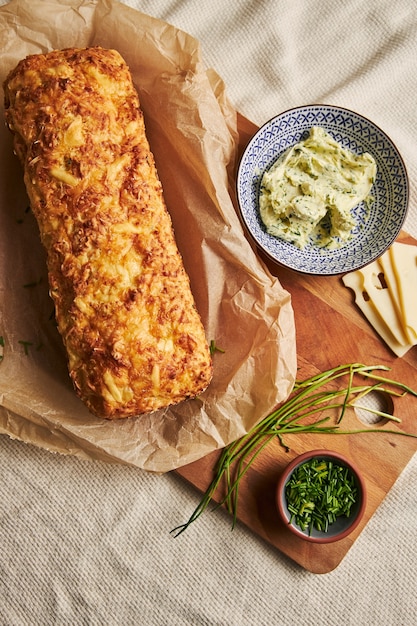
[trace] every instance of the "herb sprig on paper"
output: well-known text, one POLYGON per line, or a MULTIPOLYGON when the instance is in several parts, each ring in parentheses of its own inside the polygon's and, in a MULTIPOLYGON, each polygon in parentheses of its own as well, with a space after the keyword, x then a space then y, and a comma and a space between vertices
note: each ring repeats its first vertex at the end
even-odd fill
MULTIPOLYGON (((381 432, 417 438, 417 434, 413 434, 398 430, 391 430, 386 428, 370 427, 354 430, 342 430, 340 424, 349 408, 360 408, 359 402, 370 393, 375 391, 398 397, 409 394, 417 397, 417 391, 402 383, 391 379, 380 373, 390 371, 389 367, 382 365, 369 366, 357 363, 351 363, 338 366, 311 377, 303 381, 296 381, 292 394, 287 400, 250 430, 247 434, 224 448, 214 469, 214 475, 200 502, 187 521, 173 529, 171 533, 177 536, 184 532, 207 508, 221 483, 224 482, 224 497, 216 504, 215 509, 224 505, 232 516, 232 528, 236 525, 240 482, 256 459, 270 442, 277 439, 288 452, 287 437, 293 434, 309 433, 324 434, 351 434, 381 432), (337 411, 338 416, 334 423, 329 423, 330 417, 316 417, 325 410, 337 411), (328 389, 328 385, 342 378, 348 378, 344 388, 328 389)), ((400 418, 385 412, 373 410, 380 417, 400 423, 400 418)))

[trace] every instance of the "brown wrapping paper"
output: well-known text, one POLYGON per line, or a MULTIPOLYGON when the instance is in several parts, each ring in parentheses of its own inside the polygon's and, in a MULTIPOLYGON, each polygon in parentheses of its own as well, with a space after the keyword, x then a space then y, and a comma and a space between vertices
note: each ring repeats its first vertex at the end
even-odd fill
POLYGON ((34 217, 28 210, 21 168, 13 153, 12 139, 3 122, 1 126, 0 227, 0 336, 4 341, 3 358, 0 364, 0 432, 49 450, 92 459, 129 464, 154 472, 166 472, 195 460, 241 436, 292 391, 296 368, 295 328, 290 296, 261 264, 245 236, 231 199, 237 142, 236 114, 228 101, 223 84, 214 71, 205 69, 197 40, 169 25, 111 0, 67 0, 59 2, 14 0, 0 9, 1 82, 20 59, 29 54, 45 52, 55 48, 96 45, 117 49, 129 64, 145 116, 147 134, 155 157, 178 243, 209 341, 213 339, 224 352, 214 353, 214 377, 209 389, 200 397, 162 411, 128 420, 108 421, 94 418, 75 395, 67 374, 65 354, 53 320, 53 308, 48 292, 45 258, 34 217))

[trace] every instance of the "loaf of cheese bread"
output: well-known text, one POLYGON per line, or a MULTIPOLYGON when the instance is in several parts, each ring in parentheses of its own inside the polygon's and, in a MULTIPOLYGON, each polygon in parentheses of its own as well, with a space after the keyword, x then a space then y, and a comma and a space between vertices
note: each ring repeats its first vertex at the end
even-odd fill
POLYGON ((67 352, 70 377, 79 396, 94 415, 104 418, 126 418, 157 410, 198 395, 209 385, 212 375, 211 356, 201 319, 197 311, 186 272, 174 236, 171 219, 164 202, 162 188, 146 136, 143 115, 128 67, 117 51, 95 47, 83 49, 67 49, 26 57, 10 72, 4 84, 6 121, 14 136, 14 148, 24 168, 24 179, 32 210, 38 222, 42 242, 46 250, 51 295, 54 302, 57 324, 67 352))

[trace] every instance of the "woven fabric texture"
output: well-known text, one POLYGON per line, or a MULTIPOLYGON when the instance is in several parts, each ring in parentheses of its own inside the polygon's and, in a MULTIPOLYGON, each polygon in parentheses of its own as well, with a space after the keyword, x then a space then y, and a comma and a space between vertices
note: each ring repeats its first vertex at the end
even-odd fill
MULTIPOLYGON (((174 539, 169 531, 191 513, 198 501, 198 493, 175 474, 156 476, 127 467, 90 462, 52 454, 3 436, 0 440, 0 624, 6 626, 90 625, 97 626, 267 626, 284 624, 341 626, 356 625, 410 626, 416 623, 417 549, 417 457, 413 458, 339 566, 329 574, 313 575, 276 551, 240 524, 231 532, 229 517, 221 511, 207 512, 183 536, 174 539)), ((417 12, 414 0, 330 0, 295 2, 280 0, 191 1, 165 0, 125 0, 125 4, 177 26, 200 40, 204 62, 223 78, 229 98, 237 110, 259 125, 280 112, 301 104, 326 103, 353 109, 379 125, 396 144, 405 161, 410 179, 410 205, 405 229, 417 238, 417 70, 417 12)))

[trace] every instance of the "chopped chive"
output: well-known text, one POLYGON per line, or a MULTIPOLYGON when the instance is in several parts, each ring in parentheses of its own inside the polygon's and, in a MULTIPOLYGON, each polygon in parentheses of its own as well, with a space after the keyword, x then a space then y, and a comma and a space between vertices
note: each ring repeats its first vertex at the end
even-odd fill
POLYGON ((42 283, 42 276, 36 281, 32 281, 34 282, 27 283, 22 286, 25 288, 32 288, 37 286, 42 283))
MULTIPOLYGON (((24 217, 20 217, 22 218, 16 218, 16 222, 19 224, 22 224, 24 221, 24 217)), ((31 209, 30 206, 27 206, 24 211, 24 213, 25 215, 29 213, 31 209)))
POLYGON ((215 340, 211 340, 210 343, 209 347, 210 353, 212 356, 215 352, 219 352, 224 353, 225 351, 217 346, 215 342, 215 340))
POLYGON ((328 461, 315 458, 300 465, 292 474, 286 486, 285 491, 288 508, 291 514, 291 520, 304 531, 311 533, 314 528, 320 531, 327 531, 329 526, 342 516, 349 517, 351 509, 357 498, 357 489, 353 475, 348 468, 328 461), (324 467, 328 471, 323 471, 324 467))
POLYGON ((25 355, 29 355, 29 347, 33 345, 33 343, 29 341, 19 340, 18 343, 22 345, 24 350, 25 355))

